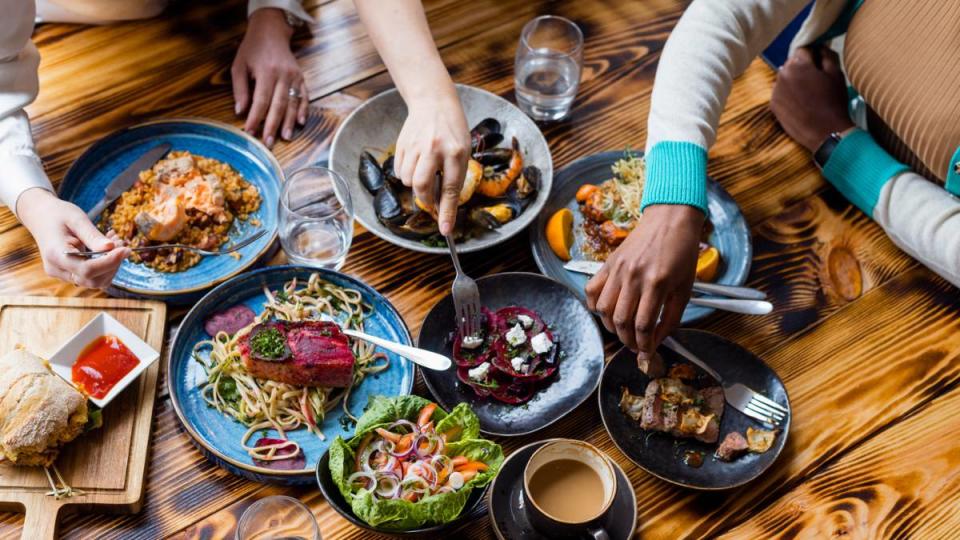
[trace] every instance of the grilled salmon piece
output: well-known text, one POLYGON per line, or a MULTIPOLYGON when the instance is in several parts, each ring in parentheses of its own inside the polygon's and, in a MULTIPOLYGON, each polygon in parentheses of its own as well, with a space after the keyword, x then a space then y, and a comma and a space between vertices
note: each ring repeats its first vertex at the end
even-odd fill
POLYGON ((299 386, 328 387, 347 387, 352 384, 355 359, 348 339, 336 323, 321 321, 307 321, 297 322, 275 321, 257 325, 240 341, 240 349, 245 367, 254 377, 299 386), (276 354, 267 357, 257 346, 258 336, 265 332, 269 332, 273 340, 278 334, 283 342, 278 342, 271 352, 276 354))

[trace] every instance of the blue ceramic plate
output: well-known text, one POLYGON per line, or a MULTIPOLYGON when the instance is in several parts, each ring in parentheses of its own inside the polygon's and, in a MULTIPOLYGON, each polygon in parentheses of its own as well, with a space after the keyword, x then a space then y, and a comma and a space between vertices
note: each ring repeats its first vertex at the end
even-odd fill
MULTIPOLYGON (((213 313, 241 303, 260 313, 264 306, 263 286, 276 290, 295 277, 305 282, 313 272, 319 272, 322 278, 338 285, 358 289, 374 311, 365 321, 365 332, 404 344, 411 344, 410 334, 401 316, 386 298, 361 281, 338 272, 293 266, 278 266, 264 268, 235 277, 212 290, 190 310, 181 324, 174 339, 167 365, 168 390, 176 413, 197 447, 212 461, 233 473, 255 481, 297 485, 314 483, 315 465, 326 451, 330 441, 338 435, 348 439, 353 433, 353 426, 340 424, 344 413, 340 405, 329 412, 321 425, 326 441, 303 429, 289 432, 287 436, 300 444, 309 467, 302 470, 280 471, 256 466, 239 444, 247 428, 208 406, 201 396, 200 385, 206 378, 202 366, 191 357, 195 343, 211 338, 204 330, 204 320, 213 313)), ((354 416, 360 416, 371 395, 397 396, 411 393, 416 371, 411 362, 389 353, 390 367, 381 373, 367 377, 351 391, 349 406, 354 416)))
POLYGON ((195 300, 205 290, 247 269, 267 253, 277 234, 277 207, 283 174, 280 165, 267 148, 246 133, 229 125, 202 119, 172 119, 153 121, 127 128, 110 135, 89 147, 68 171, 60 187, 60 197, 88 211, 101 199, 109 183, 148 150, 162 143, 170 143, 173 151, 186 151, 227 163, 258 188, 262 200, 259 209, 246 221, 236 221, 230 232, 231 240, 242 239, 263 227, 269 233, 241 251, 239 259, 232 256, 205 257, 196 266, 177 273, 158 272, 145 265, 124 261, 112 283, 113 288, 121 294, 130 294, 175 301, 195 300), (259 228, 252 225, 251 220, 259 220, 259 228))
MULTIPOLYGON (((583 299, 585 285, 589 279, 587 275, 568 271, 563 267, 564 263, 551 250, 545 238, 545 226, 550 217, 558 210, 565 207, 573 211, 576 242, 571 254, 574 259, 586 259, 580 248, 582 240, 581 226, 583 219, 574 196, 581 185, 589 183, 598 184, 612 177, 611 166, 624 155, 624 151, 609 151, 581 158, 561 169, 555 177, 552 195, 531 228, 530 239, 533 256, 541 272, 569 286, 583 299)), ((716 283, 739 286, 744 284, 748 276, 752 258, 752 246, 749 228, 736 202, 715 180, 708 179, 707 187, 709 216, 714 228, 708 240, 721 253, 721 264, 717 276, 716 283)), ((687 306, 682 317, 682 324, 690 324, 703 318, 712 313, 714 309, 697 306, 687 306)))

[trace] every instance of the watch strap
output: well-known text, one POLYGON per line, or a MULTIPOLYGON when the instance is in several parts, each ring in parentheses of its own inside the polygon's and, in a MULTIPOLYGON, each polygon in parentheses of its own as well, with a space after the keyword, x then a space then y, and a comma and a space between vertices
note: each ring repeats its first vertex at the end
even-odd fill
POLYGON ((822 172, 833 152, 842 140, 842 134, 838 132, 833 132, 823 141, 813 154, 813 161, 822 172))

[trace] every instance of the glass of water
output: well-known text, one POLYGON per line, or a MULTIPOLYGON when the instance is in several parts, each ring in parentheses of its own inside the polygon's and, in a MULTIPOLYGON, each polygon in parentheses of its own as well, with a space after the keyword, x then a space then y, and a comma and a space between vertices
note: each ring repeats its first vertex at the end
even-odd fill
POLYGON ((352 241, 353 225, 353 209, 348 187, 342 177, 326 167, 311 166, 296 171, 288 177, 282 188, 278 212, 281 245, 290 262, 295 264, 339 270, 344 263, 352 241))
POLYGON ((246 509, 242 515, 236 530, 236 540, 321 540, 319 528, 313 513, 303 504, 299 500, 286 496, 270 496, 259 500, 246 509))
POLYGON ((578 89, 582 68, 583 34, 577 25, 566 18, 548 15, 532 19, 523 28, 515 59, 515 90, 519 107, 534 120, 543 121, 560 120, 568 114, 578 89))

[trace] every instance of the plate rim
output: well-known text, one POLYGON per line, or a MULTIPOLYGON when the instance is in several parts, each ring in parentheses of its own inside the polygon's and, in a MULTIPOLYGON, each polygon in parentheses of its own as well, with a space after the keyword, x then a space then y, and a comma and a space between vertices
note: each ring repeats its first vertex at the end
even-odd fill
MULTIPOLYGON (((203 449, 222 461, 247 472, 280 478, 301 477, 315 474, 316 462, 311 467, 298 470, 276 470, 241 462, 226 455, 218 449, 209 444, 198 434, 181 409, 179 393, 175 389, 173 370, 174 353, 186 322, 192 317, 199 317, 198 309, 210 295, 231 284, 235 277, 213 288, 185 314, 172 339, 164 366, 166 373, 167 390, 176 415, 182 428, 184 428, 194 443, 200 445, 203 449)), ((412 337, 405 321, 397 309, 387 297, 362 280, 339 271, 295 265, 277 265, 260 268, 244 274, 242 276, 252 276, 273 271, 286 271, 290 270, 329 273, 357 282, 379 295, 401 323, 404 335, 412 344, 412 337)), ((417 366, 411 363, 413 374, 403 396, 412 393, 417 374, 417 366)))
MULTIPOLYGON (((199 117, 186 116, 148 120, 113 131, 89 145, 70 165, 57 188, 58 197, 71 174, 80 174, 75 172, 78 163, 94 149, 128 132, 159 124, 178 123, 194 124, 222 129, 230 132, 250 142, 267 156, 270 167, 277 173, 278 186, 281 190, 286 180, 284 171, 276 157, 263 143, 248 133, 232 125, 216 120, 199 117)), ((208 291, 248 270, 262 258, 271 248, 278 236, 278 227, 273 227, 269 240, 264 247, 234 272, 194 287, 162 290, 142 289, 111 282, 110 286, 122 291, 149 298, 159 298, 208 291)))
MULTIPOLYGON (((489 245, 466 246, 462 243, 457 245, 458 253, 473 253, 495 247, 522 233, 524 229, 533 224, 542 209, 548 202, 553 185, 553 179, 556 174, 552 153, 549 143, 537 123, 521 111, 517 105, 497 94, 477 86, 460 83, 455 83, 455 87, 488 95, 507 104, 513 108, 537 130, 547 150, 546 154, 550 171, 547 183, 547 195, 538 211, 530 213, 531 217, 529 222, 508 235, 503 235, 495 242, 489 245)), ((367 223, 367 219, 355 211, 354 219, 359 222, 370 232, 379 238, 397 247, 421 253, 434 254, 448 254, 448 249, 444 247, 430 247, 411 241, 410 245, 398 243, 398 240, 406 240, 383 231, 379 222, 367 223)), ((399 90, 394 86, 368 98, 355 108, 339 125, 330 144, 329 161, 332 170, 337 148, 345 126, 349 124, 354 116, 377 99, 383 99, 390 94, 399 94, 399 90)), ((354 193, 352 189, 355 182, 345 179, 352 198, 354 193)), ((526 209, 523 214, 527 213, 526 209)))
MULTIPOLYGON (((715 333, 698 329, 685 328, 677 330, 682 333, 705 334, 725 340, 750 353, 762 362, 775 376, 782 386, 790 413, 784 426, 777 426, 782 428, 782 437, 783 443, 773 460, 751 477, 747 479, 728 486, 716 487, 703 486, 685 483, 663 476, 637 461, 623 449, 612 434, 602 405, 602 387, 603 377, 601 381, 601 388, 597 394, 597 403, 604 430, 617 449, 626 459, 645 472, 659 479, 680 487, 698 491, 713 492, 722 492, 741 487, 755 480, 761 476, 778 461, 788 441, 792 419, 792 408, 786 386, 778 373, 761 358, 735 342, 715 333)), ((612 361, 624 351, 627 347, 622 347, 613 356, 604 368, 604 374, 612 361)), ((725 407, 730 407, 730 405, 725 402, 725 407)))
MULTIPOLYGON (((600 450, 604 455, 608 461, 626 480, 627 484, 630 488, 629 492, 633 501, 632 505, 633 523, 630 533, 627 537, 631 537, 636 534, 639 515, 636 490, 625 470, 607 453, 600 450)), ((493 503, 494 486, 500 475, 498 470, 498 473, 488 486, 488 490, 486 496, 487 500, 488 514, 492 528, 498 540, 508 540, 502 534, 496 522, 493 503)), ((500 470, 502 471, 507 462, 514 458, 518 458, 519 453, 533 446, 541 446, 547 443, 574 439, 559 437, 555 437, 531 442, 514 450, 510 455, 505 458, 500 470)))
MULTIPOLYGON (((546 269, 546 262, 538 247, 540 243, 539 233, 546 224, 545 222, 549 217, 545 215, 546 203, 529 226, 529 237, 528 242, 535 264, 541 273, 550 277, 546 269)), ((713 184, 736 204, 738 214, 742 217, 745 224, 748 241, 746 245, 746 263, 741 280, 733 285, 741 286, 745 284, 748 279, 752 269, 753 255, 753 234, 739 205, 733 197, 718 181, 708 176, 706 181, 713 184)), ((625 150, 603 150, 590 154, 581 156, 555 171, 554 180, 568 170, 581 165, 586 161, 616 154, 622 155, 625 150)), ((703 314, 683 323, 685 325, 693 324, 717 312, 716 308, 704 308, 705 310, 703 314)), ((646 154, 642 150, 630 150, 642 157, 646 154)), ((579 292, 574 291, 579 298, 579 292)))
MULTIPOLYGON (((594 384, 584 396, 564 413, 547 423, 535 429, 517 433, 501 433, 484 429, 481 422, 480 432, 485 435, 509 438, 527 436, 540 431, 554 424, 564 418, 589 399, 591 394, 599 389, 607 362, 605 349, 601 349, 601 368, 594 384)), ((507 275, 520 275, 524 277, 531 277, 547 280, 566 289, 586 309, 586 305, 569 286, 549 276, 539 273, 523 271, 511 271, 485 275, 476 279, 477 283, 489 278, 507 275)), ((421 375, 427 388, 431 395, 438 404, 443 405, 432 385, 426 375, 426 371, 421 370, 421 375)), ((603 344, 603 336, 595 317, 591 316, 592 326, 603 344)), ((453 293, 449 293, 436 301, 427 313, 428 316, 437 305, 453 293)), ((417 346, 419 346, 421 336, 424 330, 422 323, 417 336, 417 346)))

